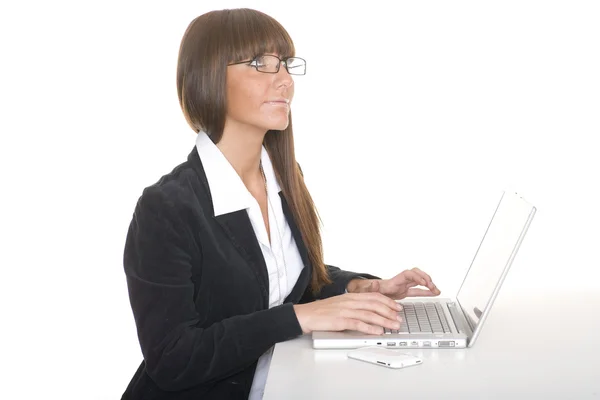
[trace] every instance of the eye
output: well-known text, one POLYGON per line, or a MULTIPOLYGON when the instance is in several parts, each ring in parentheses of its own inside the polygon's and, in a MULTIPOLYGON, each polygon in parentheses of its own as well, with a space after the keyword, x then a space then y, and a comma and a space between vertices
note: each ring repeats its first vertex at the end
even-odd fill
POLYGON ((265 59, 265 56, 259 56, 257 57, 256 57, 251 65, 254 65, 259 67, 263 67, 267 65, 268 64, 268 60, 265 59))

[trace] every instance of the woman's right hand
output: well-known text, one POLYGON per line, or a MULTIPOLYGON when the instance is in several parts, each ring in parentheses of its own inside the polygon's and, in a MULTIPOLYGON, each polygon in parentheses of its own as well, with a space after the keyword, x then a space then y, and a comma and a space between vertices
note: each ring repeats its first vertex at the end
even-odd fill
POLYGON ((390 329, 399 329, 401 320, 398 313, 402 308, 396 301, 380 293, 348 293, 309 303, 293 305, 297 317, 304 334, 316 331, 334 331, 353 330, 368 334, 383 334, 383 327, 390 329))

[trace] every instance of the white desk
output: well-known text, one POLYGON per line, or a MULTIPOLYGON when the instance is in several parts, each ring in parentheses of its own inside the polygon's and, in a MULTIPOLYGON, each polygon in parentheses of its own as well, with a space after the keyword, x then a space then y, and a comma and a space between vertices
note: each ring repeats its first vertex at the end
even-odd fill
POLYGON ((264 400, 321 399, 444 399, 600 399, 600 293, 583 292, 579 294, 574 293, 569 295, 551 295, 514 296, 508 293, 500 294, 477 342, 472 349, 409 349, 405 351, 423 358, 423 365, 394 370, 346 358, 347 350, 313 350, 310 335, 276 345, 265 390, 264 400))

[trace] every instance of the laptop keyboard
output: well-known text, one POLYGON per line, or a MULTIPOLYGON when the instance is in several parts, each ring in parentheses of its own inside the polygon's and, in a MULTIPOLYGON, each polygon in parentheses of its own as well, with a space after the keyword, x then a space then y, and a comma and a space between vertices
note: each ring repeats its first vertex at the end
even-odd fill
POLYGON ((402 319, 401 326, 399 330, 384 328, 385 334, 398 334, 421 333, 449 333, 451 332, 443 310, 443 305, 439 303, 423 302, 402 302, 403 310, 398 313, 402 319))

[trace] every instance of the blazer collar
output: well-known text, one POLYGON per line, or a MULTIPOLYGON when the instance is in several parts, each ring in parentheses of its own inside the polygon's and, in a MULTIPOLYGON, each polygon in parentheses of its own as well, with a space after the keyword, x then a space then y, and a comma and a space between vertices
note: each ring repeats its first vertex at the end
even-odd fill
MULTIPOLYGON (((269 299, 269 288, 268 273, 265 261, 246 209, 244 208, 233 212, 217 215, 211 209, 212 214, 231 242, 252 269, 260 286, 263 297, 264 306, 268 309, 269 299)), ((312 266, 309 259, 307 250, 298 227, 294 219, 284 194, 281 190, 279 194, 281 199, 282 209, 290 228, 298 248, 304 266, 296 284, 284 302, 298 302, 306 289, 312 277, 312 266)), ((211 202, 211 206, 215 203, 204 167, 199 155, 196 145, 188 157, 188 161, 195 171, 211 202)))

